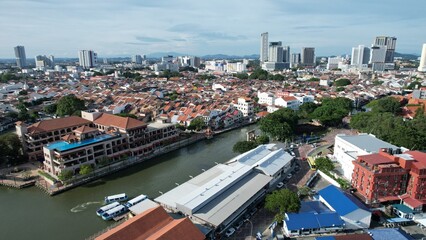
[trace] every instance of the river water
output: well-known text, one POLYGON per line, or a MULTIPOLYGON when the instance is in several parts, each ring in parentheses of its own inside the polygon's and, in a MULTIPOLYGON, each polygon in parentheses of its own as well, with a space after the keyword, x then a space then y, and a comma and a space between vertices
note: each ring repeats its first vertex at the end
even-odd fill
POLYGON ((222 163, 237 155, 231 150, 236 141, 245 140, 247 131, 257 127, 254 125, 246 127, 218 135, 212 139, 199 142, 186 147, 149 160, 145 162, 77 188, 68 191, 53 197, 48 196, 36 187, 20 190, 0 186, 0 239, 56 239, 65 240, 84 239, 100 231, 113 223, 104 221, 94 213, 100 207, 105 196, 121 193, 126 193, 130 198, 142 194, 146 194, 152 199, 160 195, 160 191, 165 192, 175 187, 177 183, 182 183, 188 180, 190 175, 195 176, 201 173, 203 169, 207 169, 215 165, 215 162, 222 163))

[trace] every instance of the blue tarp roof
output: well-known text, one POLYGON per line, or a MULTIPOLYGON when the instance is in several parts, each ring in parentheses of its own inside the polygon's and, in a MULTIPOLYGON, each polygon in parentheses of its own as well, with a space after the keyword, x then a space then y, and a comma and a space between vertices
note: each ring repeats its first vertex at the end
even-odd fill
POLYGON ((301 207, 299 211, 299 213, 317 213, 332 212, 330 209, 321 202, 319 201, 302 201, 301 203, 301 207))
POLYGON ((412 240, 413 238, 401 230, 397 228, 387 228, 383 229, 372 229, 368 230, 371 236, 374 240, 390 240, 388 239, 397 240, 412 240))
POLYGON ((333 236, 323 236, 321 237, 317 237, 314 239, 319 240, 335 240, 335 237, 333 236))
POLYGON ((290 230, 308 229, 343 226, 344 222, 336 212, 332 212, 328 213, 323 213, 319 214, 313 213, 287 213, 288 219, 283 220, 286 222, 287 228, 290 230))
POLYGON ((401 204, 393 204, 392 206, 400 211, 404 213, 414 213, 414 211, 405 205, 401 204))
POLYGON ((365 209, 360 202, 352 197, 347 196, 344 192, 335 186, 334 185, 330 185, 317 192, 337 213, 338 213, 342 216, 344 216, 360 208, 365 209))

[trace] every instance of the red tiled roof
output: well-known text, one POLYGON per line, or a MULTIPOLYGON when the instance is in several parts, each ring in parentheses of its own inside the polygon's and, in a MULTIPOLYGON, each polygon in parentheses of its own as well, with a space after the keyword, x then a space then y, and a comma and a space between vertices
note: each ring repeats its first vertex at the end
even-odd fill
POLYGON ((412 207, 412 208, 416 208, 422 206, 423 204, 423 202, 419 200, 413 198, 407 194, 405 194, 401 196, 401 198, 404 202, 406 204, 412 207))
POLYGON ((75 116, 69 116, 71 117, 57 118, 53 119, 45 120, 35 123, 28 127, 28 132, 34 132, 32 133, 41 132, 47 132, 66 128, 83 125, 87 125, 91 123, 91 121, 75 116))
POLYGON ((384 156, 378 153, 374 153, 376 154, 363 155, 359 156, 359 158, 372 165, 384 164, 389 163, 394 163, 396 162, 392 159, 384 156))
POLYGON ((426 153, 418 151, 406 151, 408 152, 404 152, 404 154, 408 154, 410 155, 416 160, 424 165, 426 165, 426 153))
POLYGON ((110 126, 128 130, 129 129, 146 126, 147 125, 143 122, 133 118, 127 117, 123 117, 105 113, 104 112, 101 116, 96 119, 95 119, 94 123, 105 126, 110 126))
POLYGON ((206 238, 197 227, 187 218, 176 220, 169 216, 161 206, 158 207, 152 208, 134 217, 120 225, 97 237, 96 240, 156 240, 172 240, 176 239, 201 240, 206 238))
POLYGON ((82 133, 86 133, 98 131, 98 129, 87 126, 82 126, 74 130, 74 132, 82 133))

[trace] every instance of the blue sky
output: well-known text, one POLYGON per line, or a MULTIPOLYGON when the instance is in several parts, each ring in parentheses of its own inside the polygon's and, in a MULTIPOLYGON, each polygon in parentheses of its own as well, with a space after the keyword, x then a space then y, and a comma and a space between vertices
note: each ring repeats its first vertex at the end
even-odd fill
POLYGON ((420 54, 422 44, 426 42, 426 0, 420 0, 241 0, 217 0, 213 1, 195 0, 0 0, 0 58, 14 58, 13 46, 24 45, 28 59, 40 54, 58 57, 77 57, 78 49, 93 49, 101 56, 126 56, 171 51, 196 55, 214 54, 218 53, 239 55, 259 53, 261 32, 269 32, 269 41, 282 41, 284 45, 290 45, 292 52, 299 52, 302 46, 315 47, 317 55, 337 55, 351 52, 351 47, 361 44, 370 45, 376 35, 397 36, 397 52, 420 54))

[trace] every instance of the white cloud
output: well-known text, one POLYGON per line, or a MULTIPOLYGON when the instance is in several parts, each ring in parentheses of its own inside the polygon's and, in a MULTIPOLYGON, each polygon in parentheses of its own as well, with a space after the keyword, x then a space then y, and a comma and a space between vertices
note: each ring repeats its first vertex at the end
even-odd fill
POLYGON ((398 1, 394 0, 378 0, 374 1, 364 0, 329 0, 325 1, 307 0, 272 0, 256 1, 236 0, 232 1, 148 0, 141 1, 133 0, 114 1, 110 0, 65 0, 61 1, 51 0, 2 0, 0 11, 0 58, 13 57, 13 46, 25 45, 28 58, 40 54, 53 54, 59 57, 76 57, 79 49, 93 48, 101 56, 140 53, 179 51, 199 55, 216 53, 235 54, 249 54, 258 53, 260 33, 268 30, 271 41, 281 41, 292 48, 295 53, 303 46, 315 46, 319 55, 349 53, 352 46, 360 44, 370 45, 375 35, 389 35, 398 37, 397 51, 411 53, 420 53, 421 43, 426 42, 426 32, 421 30, 426 20, 422 11, 426 6, 426 2, 415 0, 398 1))

